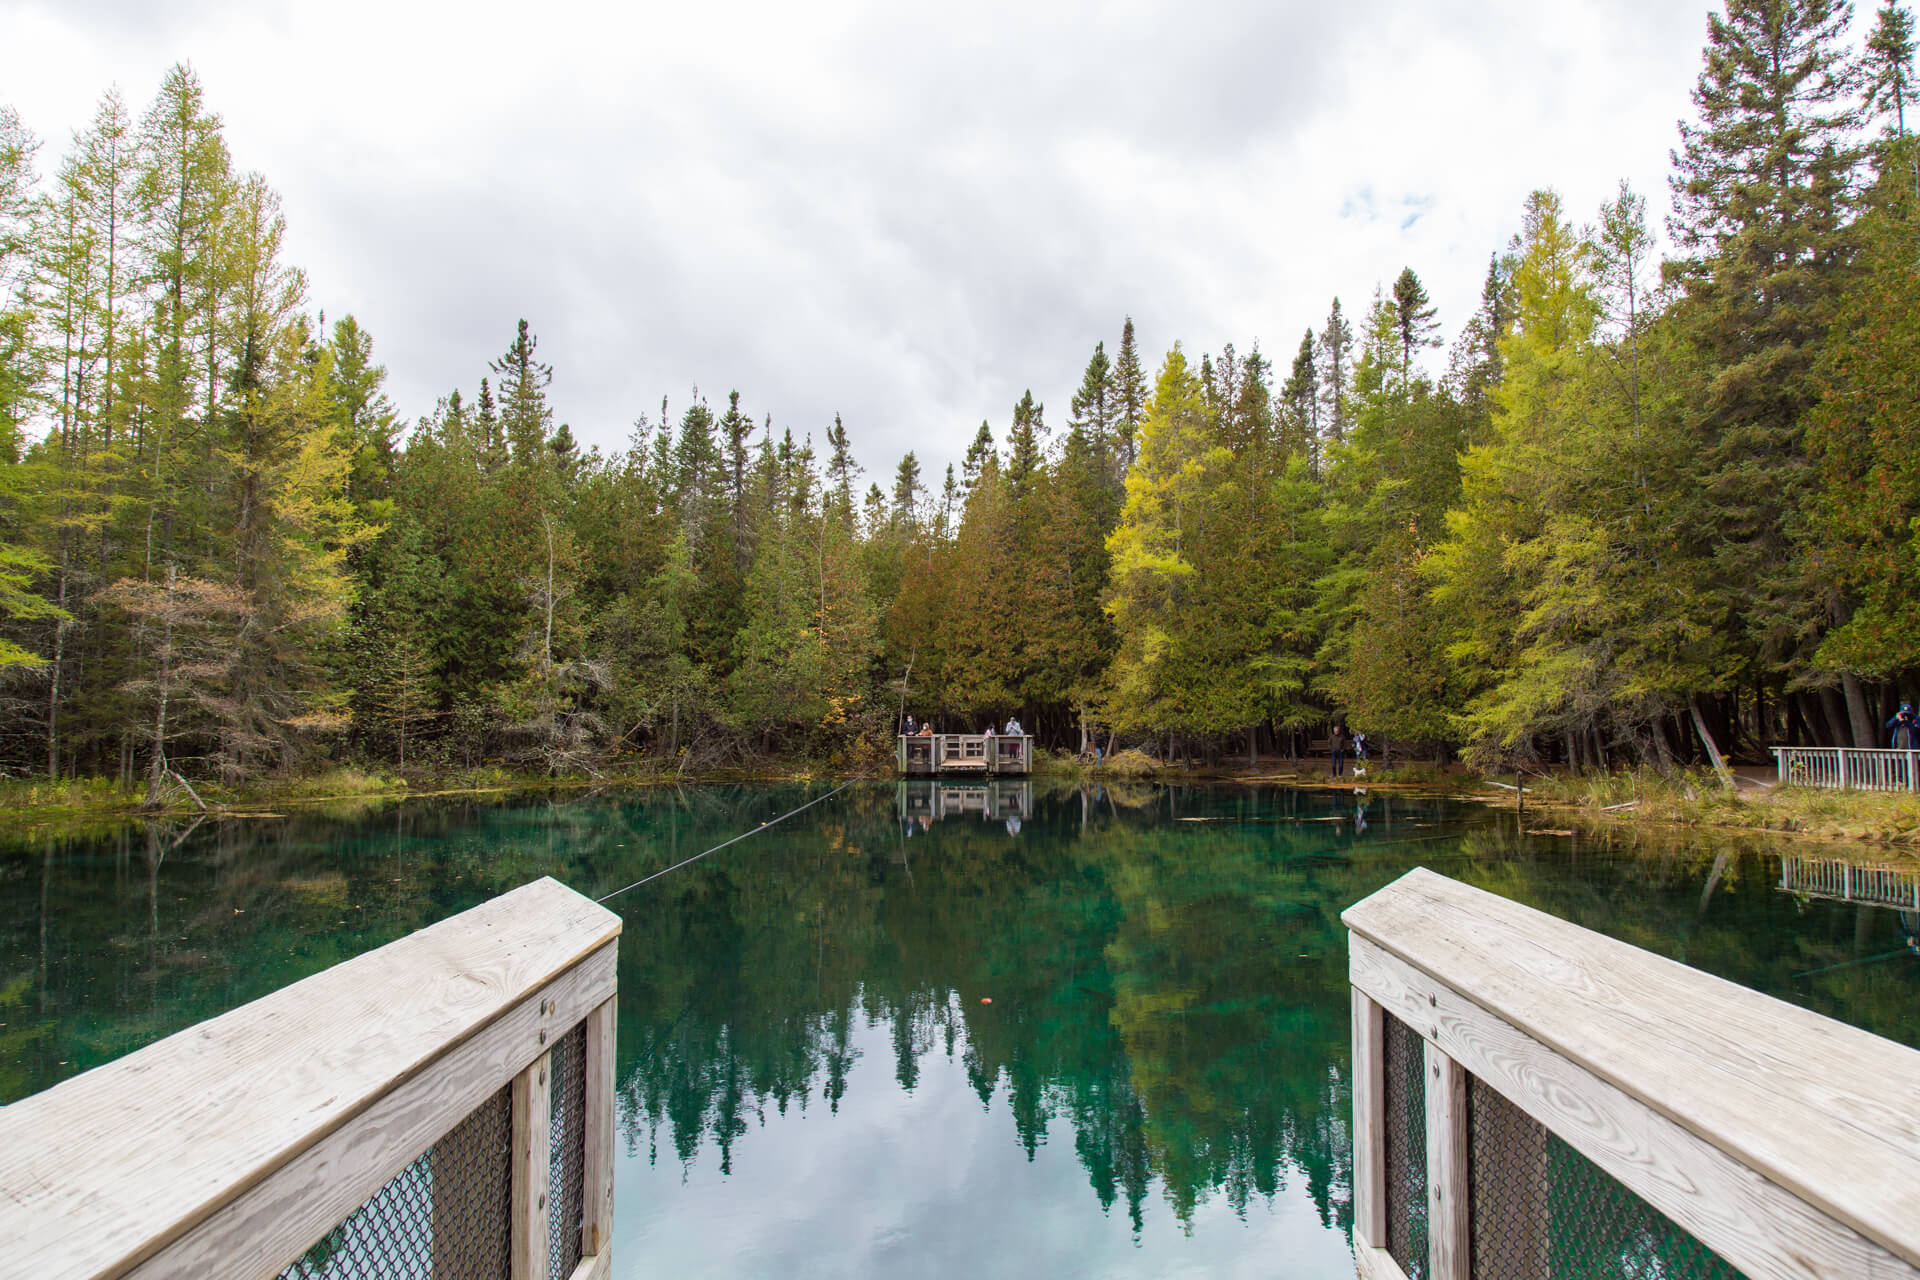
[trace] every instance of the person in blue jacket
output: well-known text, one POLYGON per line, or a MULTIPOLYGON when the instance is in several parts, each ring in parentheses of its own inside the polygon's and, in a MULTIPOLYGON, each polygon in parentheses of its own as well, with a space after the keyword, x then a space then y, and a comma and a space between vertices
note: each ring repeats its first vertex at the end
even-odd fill
POLYGON ((1895 749, 1920 749, 1920 720, 1910 702, 1902 702, 1894 717, 1887 721, 1884 727, 1891 730, 1891 746, 1895 749))

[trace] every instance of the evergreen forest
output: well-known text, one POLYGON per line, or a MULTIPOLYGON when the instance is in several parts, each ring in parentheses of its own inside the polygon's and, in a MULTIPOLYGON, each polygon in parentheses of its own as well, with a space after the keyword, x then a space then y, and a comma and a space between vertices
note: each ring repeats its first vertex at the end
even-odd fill
POLYGON ((1730 0, 1710 18, 1700 74, 1674 144, 1665 225, 1625 183, 1597 209, 1575 209, 1544 185, 1514 210, 1516 234, 1490 250, 1478 311, 1442 320, 1413 264, 1314 311, 1296 349, 1142 352, 1131 320, 1097 338, 1063 415, 1026 394, 951 463, 906 454, 890 476, 864 476, 843 422, 786 425, 742 392, 648 406, 623 450, 584 449, 548 402, 553 366, 529 320, 501 319, 502 350, 416 420, 391 404, 373 336, 349 314, 329 319, 283 248, 287 215, 267 178, 242 166, 192 69, 176 65, 143 111, 111 92, 61 155, 0 105, 0 772, 116 779, 156 796, 178 785, 309 772, 333 764, 598 774, 624 761, 682 772, 798 760, 846 770, 884 764, 904 713, 961 731, 1016 715, 1050 747, 1210 758, 1299 751, 1339 724, 1428 759, 1671 769, 1712 750, 1750 757, 1772 742, 1884 746, 1883 723, 1920 676, 1920 157, 1905 118, 1915 47, 1911 14, 1892 0, 1858 18, 1843 0, 1730 0))

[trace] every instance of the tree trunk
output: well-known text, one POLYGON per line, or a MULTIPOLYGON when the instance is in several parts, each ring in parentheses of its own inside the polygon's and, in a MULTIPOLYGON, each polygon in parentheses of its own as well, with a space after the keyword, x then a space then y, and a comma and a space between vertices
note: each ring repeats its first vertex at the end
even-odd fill
POLYGON ((1799 694, 1786 694, 1785 701, 1787 711, 1786 734, 1789 746, 1809 746, 1810 732, 1801 708, 1799 694))
POLYGON ((1670 779, 1675 775, 1675 763, 1668 743, 1665 716, 1657 717, 1651 726, 1650 735, 1654 749, 1656 767, 1663 778, 1670 779))
POLYGON ((1870 748, 1877 745, 1878 735, 1866 699, 1864 689, 1857 675, 1843 672, 1842 681, 1847 709, 1851 724, 1854 747, 1859 748, 1870 748))
POLYGON ((156 713, 148 787, 145 803, 149 806, 157 805, 162 783, 167 770, 165 751, 169 690, 171 670, 172 614, 172 598, 176 577, 176 570, 170 562, 167 575, 169 599, 160 653, 160 668, 157 684, 156 713))
POLYGON ((1706 721, 1701 712, 1700 698, 1697 696, 1689 702, 1694 726, 1723 785, 1730 791, 1737 790, 1731 773, 1709 731, 1706 721))
POLYGON ((1819 702, 1832 745, 1838 747, 1849 747, 1853 745, 1849 719, 1842 695, 1837 687, 1829 686, 1819 690, 1819 702))

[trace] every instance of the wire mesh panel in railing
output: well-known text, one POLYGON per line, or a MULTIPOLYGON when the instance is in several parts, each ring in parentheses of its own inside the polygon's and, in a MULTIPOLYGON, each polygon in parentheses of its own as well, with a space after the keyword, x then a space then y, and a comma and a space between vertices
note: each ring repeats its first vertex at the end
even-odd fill
POLYGON ((1384 1171, 1387 1250, 1410 1280, 1424 1280, 1428 1273, 1428 1236, 1425 1059, 1424 1040, 1406 1024, 1390 1015, 1383 1016, 1384 1133, 1384 1171))
POLYGON ((1476 1077, 1469 1085, 1472 1280, 1743 1280, 1740 1272, 1476 1077))
POLYGON ((387 1280, 391 1277, 459 1277, 463 1280, 508 1280, 508 1233, 511 1165, 510 1091, 496 1093, 279 1274, 283 1280, 387 1280))
POLYGON ((586 1111, 586 1028, 584 1023, 559 1039, 551 1055, 549 1266, 550 1280, 567 1280, 582 1258, 586 1111))

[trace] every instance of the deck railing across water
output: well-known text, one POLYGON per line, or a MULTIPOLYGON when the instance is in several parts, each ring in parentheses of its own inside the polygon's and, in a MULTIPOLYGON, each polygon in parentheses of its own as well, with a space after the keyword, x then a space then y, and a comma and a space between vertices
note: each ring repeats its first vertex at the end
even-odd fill
POLYGON ((1855 1280, 1920 1277, 1920 1053, 1422 869, 1411 873, 1347 910, 1353 1007, 1354 1243, 1359 1273, 1370 1280, 1557 1280, 1566 1277, 1730 1277, 1855 1280))
POLYGON ((1776 759, 1778 782, 1787 785, 1834 789, 1882 791, 1920 791, 1920 750, 1822 747, 1775 747, 1771 749, 1776 759))
POLYGON ((502 1280, 602 1280, 610 1274, 617 915, 545 878, 0 1110, 0 1277, 344 1280, 360 1277, 498 1277, 502 1280))
POLYGON ((898 736, 896 742, 896 764, 903 773, 953 772, 1026 773, 1031 771, 1033 759, 1033 736, 1024 734, 917 734, 898 736))

